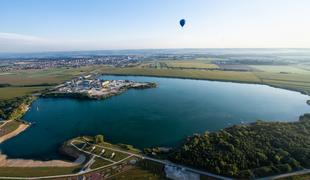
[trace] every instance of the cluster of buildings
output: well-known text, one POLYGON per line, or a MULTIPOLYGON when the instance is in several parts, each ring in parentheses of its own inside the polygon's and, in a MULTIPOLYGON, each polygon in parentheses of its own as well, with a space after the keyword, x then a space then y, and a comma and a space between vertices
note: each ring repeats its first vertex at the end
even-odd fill
POLYGON ((98 65, 110 65, 116 67, 128 67, 133 66, 139 64, 141 59, 139 56, 131 55, 108 55, 104 56, 100 56, 82 57, 70 57, 64 58, 65 57, 54 58, 44 58, 14 59, 0 59, 0 72, 7 72, 13 70, 39 69, 57 68, 62 67, 73 67, 73 68, 85 66, 98 65))
POLYGON ((106 97, 117 94, 129 88, 145 88, 149 87, 154 83, 143 83, 126 80, 105 80, 93 78, 92 75, 86 75, 88 76, 83 76, 64 83, 57 87, 56 86, 56 91, 53 93, 65 93, 86 94, 90 97, 95 98, 99 98, 106 97))

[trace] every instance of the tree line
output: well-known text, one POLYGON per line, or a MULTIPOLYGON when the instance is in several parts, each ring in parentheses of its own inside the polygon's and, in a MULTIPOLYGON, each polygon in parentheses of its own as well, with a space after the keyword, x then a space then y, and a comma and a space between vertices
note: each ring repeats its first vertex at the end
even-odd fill
POLYGON ((12 98, 13 99, 1 100, 0 103, 0 119, 1 119, 5 120, 10 119, 11 115, 23 104, 30 104, 32 102, 33 98, 32 96, 28 95, 25 96, 12 98))
POLYGON ((187 138, 183 144, 173 150, 169 155, 169 159, 174 162, 183 164, 206 170, 218 174, 232 177, 245 178, 254 178, 267 176, 299 170, 306 168, 310 168, 310 114, 306 114, 301 116, 299 121, 295 122, 272 122, 258 121, 254 123, 246 125, 237 125, 215 132, 207 132, 203 134, 197 134, 187 138))

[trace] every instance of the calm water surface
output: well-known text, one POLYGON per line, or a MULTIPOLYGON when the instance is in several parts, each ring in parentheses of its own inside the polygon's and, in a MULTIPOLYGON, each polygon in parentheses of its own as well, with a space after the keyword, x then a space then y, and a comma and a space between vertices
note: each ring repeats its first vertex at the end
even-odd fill
POLYGON ((260 85, 208 81, 145 77, 123 76, 104 76, 103 79, 126 79, 144 82, 158 82, 158 88, 142 90, 130 90, 120 95, 104 100, 86 100, 42 98, 33 103, 30 110, 25 114, 24 119, 35 124, 18 136, 11 139, 0 145, 1 151, 11 157, 43 159, 49 159, 60 158, 56 150, 62 142, 79 135, 89 135, 104 134, 109 142, 132 144, 137 147, 142 148, 152 146, 165 146, 174 145, 185 137, 194 133, 200 133, 206 130, 213 131, 235 124, 252 122, 258 119, 273 121, 279 120, 284 121, 290 121, 297 120, 299 116, 310 110, 306 102, 309 97, 296 92, 260 85))

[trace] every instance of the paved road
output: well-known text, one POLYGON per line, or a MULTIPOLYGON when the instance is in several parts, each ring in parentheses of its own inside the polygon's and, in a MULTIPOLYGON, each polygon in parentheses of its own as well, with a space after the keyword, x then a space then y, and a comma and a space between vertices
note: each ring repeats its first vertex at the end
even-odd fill
POLYGON ((278 179, 283 178, 294 176, 308 174, 310 173, 310 169, 306 169, 304 170, 298 171, 290 173, 283 174, 279 175, 272 176, 259 179, 257 180, 274 180, 278 179))
MULTIPOLYGON (((177 164, 171 162, 166 160, 162 160, 138 154, 132 153, 130 152, 117 149, 104 146, 96 145, 94 146, 100 147, 106 149, 112 150, 113 151, 118 152, 132 156, 138 157, 139 158, 148 160, 152 161, 166 165, 173 166, 187 171, 191 172, 208 176, 219 179, 227 180, 231 180, 231 178, 229 178, 222 176, 217 175, 207 172, 195 169, 185 166, 177 164)), ((81 143, 85 143, 86 142, 75 140, 74 139, 75 143, 77 141, 81 143)), ((71 143, 73 143, 72 141, 71 143)))
POLYGON ((75 142, 85 143, 84 141, 74 140, 70 142, 72 146, 83 152, 103 159, 112 162, 111 164, 100 167, 95 169, 83 171, 80 172, 75 174, 61 175, 50 176, 32 177, 31 178, 27 177, 0 177, 0 179, 48 179, 65 178, 82 175, 85 174, 92 172, 111 166, 115 165, 128 159, 132 157, 137 157, 142 159, 146 159, 152 161, 166 165, 173 166, 181 169, 187 171, 195 173, 204 175, 218 179, 227 180, 231 180, 231 178, 220 176, 214 174, 199 170, 188 167, 181 165, 175 164, 171 162, 170 161, 157 159, 142 155, 133 153, 130 152, 117 149, 104 146, 96 145, 93 146, 99 147, 117 152, 123 153, 128 155, 128 157, 116 162, 114 161, 92 153, 79 148, 75 145, 72 143, 75 142))

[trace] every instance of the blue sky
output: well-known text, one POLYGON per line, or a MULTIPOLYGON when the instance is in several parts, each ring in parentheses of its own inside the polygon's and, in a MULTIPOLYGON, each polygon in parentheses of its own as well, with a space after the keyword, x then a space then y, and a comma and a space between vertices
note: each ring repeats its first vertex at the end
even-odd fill
POLYGON ((310 0, 201 0, 43 0, 0 0, 0 52, 13 52, 67 50, 119 49, 169 48, 273 48, 278 47, 291 48, 310 48, 310 0), (187 23, 183 29, 179 27, 178 22, 181 18, 185 18, 187 23))

